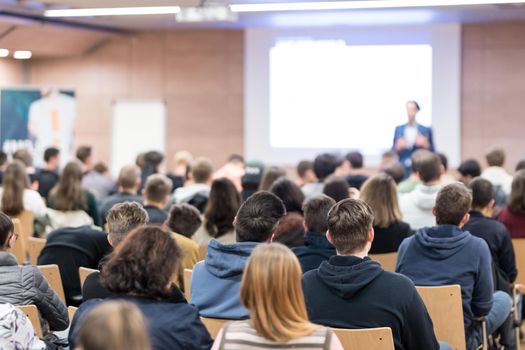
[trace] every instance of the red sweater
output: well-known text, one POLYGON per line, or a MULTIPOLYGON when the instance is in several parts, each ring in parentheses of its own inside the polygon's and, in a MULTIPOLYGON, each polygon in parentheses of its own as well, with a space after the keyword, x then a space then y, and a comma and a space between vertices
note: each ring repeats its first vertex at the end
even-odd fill
POLYGON ((512 238, 525 238, 525 215, 518 213, 512 212, 507 208, 505 208, 499 217, 499 221, 505 225, 509 232, 512 238))

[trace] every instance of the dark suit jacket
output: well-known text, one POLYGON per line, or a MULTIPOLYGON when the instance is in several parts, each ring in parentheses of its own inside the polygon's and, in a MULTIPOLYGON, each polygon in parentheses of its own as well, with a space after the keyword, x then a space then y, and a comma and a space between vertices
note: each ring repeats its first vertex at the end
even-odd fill
MULTIPOLYGON (((411 173, 411 162, 410 158, 413 152, 421 148, 415 145, 412 147, 398 152, 398 154, 400 163, 405 167, 406 177, 411 173)), ((429 142, 429 146, 428 150, 434 152, 435 150, 433 139, 433 135, 431 127, 425 127, 417 123, 418 133, 428 138, 429 142)), ((395 146, 398 139, 404 137, 405 129, 408 124, 404 124, 396 127, 393 142, 393 150, 396 151, 395 146)))

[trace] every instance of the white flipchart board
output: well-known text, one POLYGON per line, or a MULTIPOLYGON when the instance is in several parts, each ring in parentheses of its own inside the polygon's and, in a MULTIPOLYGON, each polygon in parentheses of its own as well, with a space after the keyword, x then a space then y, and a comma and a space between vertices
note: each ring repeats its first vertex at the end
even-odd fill
POLYGON ((115 177, 122 166, 130 164, 135 164, 136 156, 140 153, 154 150, 159 151, 165 154, 165 145, 166 137, 165 133, 166 117, 166 106, 163 100, 122 99, 124 100, 116 100, 113 104, 112 129, 112 151, 111 172, 115 177))

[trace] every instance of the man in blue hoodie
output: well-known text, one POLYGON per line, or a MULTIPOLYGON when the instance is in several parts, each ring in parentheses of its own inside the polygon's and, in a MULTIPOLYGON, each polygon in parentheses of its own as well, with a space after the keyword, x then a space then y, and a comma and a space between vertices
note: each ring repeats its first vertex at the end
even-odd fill
POLYGON ((474 318, 486 316, 488 333, 491 334, 503 324, 511 312, 512 302, 510 296, 502 292, 494 293, 492 276, 491 255, 487 244, 483 239, 473 236, 467 231, 463 231, 462 227, 468 222, 472 198, 470 191, 462 183, 453 183, 442 188, 437 195, 435 206, 432 211, 436 218, 437 226, 422 228, 413 236, 404 240, 398 251, 396 271, 412 279, 416 285, 433 286, 458 284, 461 286, 465 327, 468 349, 475 349, 482 341, 481 325, 474 318))
POLYGON ((372 209, 362 200, 347 199, 341 201, 332 207, 328 215, 328 225, 327 238, 336 248, 337 256, 333 256, 327 261, 322 262, 318 269, 309 271, 303 275, 302 282, 309 319, 314 323, 339 328, 360 328, 391 327, 396 350, 435 350, 440 347, 433 331, 433 325, 424 304, 412 282, 404 276, 384 271, 379 263, 367 257, 374 237, 372 209))
POLYGON ((277 227, 280 220, 286 213, 283 202, 274 194, 263 190, 252 195, 242 204, 237 213, 234 223, 237 243, 231 244, 222 244, 216 240, 210 241, 206 258, 195 265, 192 275, 190 303, 197 307, 201 316, 213 318, 232 319, 243 319, 249 317, 249 312, 242 304, 240 298, 240 288, 243 271, 248 258, 253 250, 259 243, 269 241, 277 227))

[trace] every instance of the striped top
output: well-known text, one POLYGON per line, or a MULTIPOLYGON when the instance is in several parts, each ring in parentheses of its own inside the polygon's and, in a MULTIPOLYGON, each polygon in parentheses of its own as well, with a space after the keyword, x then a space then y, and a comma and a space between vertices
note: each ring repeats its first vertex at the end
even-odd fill
POLYGON ((322 350, 326 350, 330 349, 332 331, 328 328, 320 326, 311 334, 307 336, 291 340, 286 343, 279 343, 267 339, 257 334, 255 329, 248 319, 243 321, 238 321, 226 324, 223 329, 220 341, 219 350, 266 350, 271 348, 278 349, 311 350, 317 349, 322 350))

